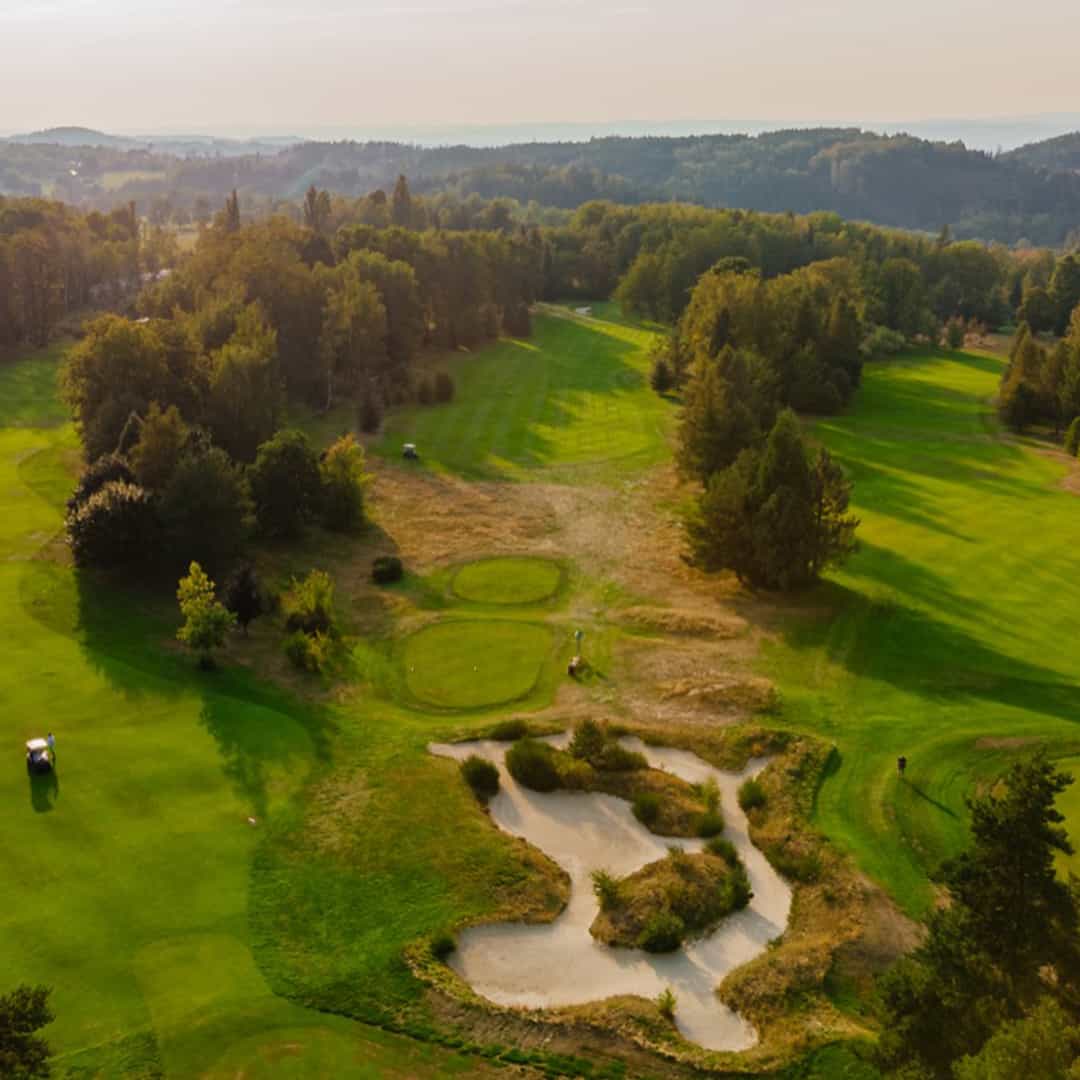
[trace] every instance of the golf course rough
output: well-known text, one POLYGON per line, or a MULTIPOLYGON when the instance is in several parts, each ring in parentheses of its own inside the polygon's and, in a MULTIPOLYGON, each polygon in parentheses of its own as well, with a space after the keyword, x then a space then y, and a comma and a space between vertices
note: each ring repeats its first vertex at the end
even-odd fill
POLYGON ((463 710, 487 708, 520 700, 533 690, 552 651, 554 637, 552 629, 546 625, 507 619, 493 620, 454 619, 437 622, 416 632, 406 641, 404 651, 405 679, 410 695, 421 704, 438 708, 463 710))
POLYGON ((481 560, 463 565, 454 576, 451 589, 459 599, 482 604, 505 605, 523 605, 539 603, 552 597, 559 591, 563 575, 558 564, 549 560, 533 557, 504 557, 481 560))

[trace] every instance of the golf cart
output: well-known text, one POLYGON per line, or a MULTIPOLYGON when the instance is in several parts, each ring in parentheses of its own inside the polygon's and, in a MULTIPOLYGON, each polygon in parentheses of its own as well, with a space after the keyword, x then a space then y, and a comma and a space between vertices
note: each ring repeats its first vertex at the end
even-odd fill
POLYGON ((419 456, 416 445, 413 443, 406 443, 403 445, 402 454, 403 458, 410 460, 417 460, 419 456))
POLYGON ((43 738, 37 738, 26 741, 26 758, 28 771, 34 774, 47 774, 53 769, 53 762, 47 741, 43 738))

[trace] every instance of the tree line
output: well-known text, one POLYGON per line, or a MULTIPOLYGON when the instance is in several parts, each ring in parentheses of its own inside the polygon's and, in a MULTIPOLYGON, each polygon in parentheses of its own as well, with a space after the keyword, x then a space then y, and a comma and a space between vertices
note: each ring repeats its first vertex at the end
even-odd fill
POLYGON ((486 148, 455 146, 430 148, 391 142, 304 143, 275 152, 233 156, 179 155, 122 149, 84 148, 73 176, 71 146, 0 144, 0 190, 34 195, 50 189, 71 202, 103 206, 113 197, 105 176, 130 173, 118 196, 148 205, 163 198, 183 212, 193 212, 197 199, 217 205, 234 186, 248 199, 270 202, 295 198, 309 182, 352 197, 377 188, 389 190, 400 173, 413 177, 418 190, 429 193, 443 189, 572 209, 599 197, 626 203, 683 201, 708 206, 737 206, 768 212, 827 210, 851 218, 934 233, 948 224, 958 236, 1016 244, 1077 245, 1080 210, 1080 177, 1071 165, 1074 155, 1050 141, 1000 156, 969 149, 961 143, 933 142, 905 135, 886 136, 853 128, 821 128, 738 135, 597 138, 584 142, 533 143, 486 148))
MULTIPOLYGON (((295 536, 306 521, 319 520, 329 528, 354 529, 363 518, 363 458, 358 444, 341 440, 320 458, 301 433, 281 428, 289 402, 322 409, 345 403, 356 412, 358 427, 373 430, 386 404, 411 399, 446 401, 453 395, 452 380, 416 380, 414 366, 422 349, 472 347, 507 331, 526 335, 543 260, 539 237, 526 231, 450 233, 352 223, 330 232, 326 194, 312 190, 305 204, 307 226, 277 219, 244 225, 235 194, 189 254, 167 276, 149 283, 136 300, 137 319, 109 313, 92 320, 65 360, 61 387, 75 419, 87 467, 68 508, 68 536, 80 565, 178 569, 194 560, 216 573, 239 555, 253 530, 265 536, 295 536)), ((408 212, 407 185, 397 192, 398 213, 408 212)))
POLYGON ((84 214, 61 203, 37 199, 13 199, 0 196, 0 353, 20 346, 45 346, 66 317, 89 306, 115 304, 124 293, 137 288, 142 273, 147 270, 147 251, 141 240, 139 223, 132 205, 120 207, 107 214, 95 212, 84 214))

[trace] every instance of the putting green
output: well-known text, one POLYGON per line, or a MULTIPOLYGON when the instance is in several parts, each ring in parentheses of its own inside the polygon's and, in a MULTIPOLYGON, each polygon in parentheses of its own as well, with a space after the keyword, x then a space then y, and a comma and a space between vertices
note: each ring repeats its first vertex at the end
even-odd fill
POLYGON ((406 682, 410 692, 419 702, 444 708, 468 709, 488 707, 513 701, 526 696, 537 683, 552 643, 552 632, 547 626, 509 620, 455 620, 437 623, 419 631, 407 640, 404 655, 406 682))
POLYGON ((518 605, 536 603, 549 598, 558 590, 561 578, 561 571, 558 565, 548 560, 531 557, 506 557, 482 560, 463 566, 453 578, 453 591, 461 599, 485 604, 518 605))

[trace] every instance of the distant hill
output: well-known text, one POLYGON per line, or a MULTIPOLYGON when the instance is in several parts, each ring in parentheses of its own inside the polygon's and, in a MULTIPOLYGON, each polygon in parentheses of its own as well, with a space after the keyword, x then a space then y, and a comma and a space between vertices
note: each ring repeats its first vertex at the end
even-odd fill
POLYGON ((391 187, 402 172, 418 192, 446 190, 461 196, 505 197, 570 210, 596 198, 631 203, 669 200, 778 212, 830 211, 849 218, 935 233, 947 225, 956 235, 1013 244, 1080 245, 1080 135, 1066 136, 998 155, 968 148, 961 142, 930 141, 903 134, 884 135, 855 128, 792 129, 755 135, 615 136, 578 141, 520 143, 495 147, 457 146, 428 147, 398 142, 292 142, 287 138, 246 142, 202 136, 174 136, 131 139, 65 127, 0 143, 0 193, 43 194, 104 208, 129 199, 167 214, 208 202, 215 207, 236 187, 249 209, 268 208, 281 199, 298 199, 310 184, 352 197, 391 187))
POLYGON ((1009 159, 1022 163, 1030 167, 1055 172, 1067 171, 1076 172, 1080 171, 1080 130, 1067 134, 1023 146, 1003 156, 1009 159))
POLYGON ((90 147, 116 147, 137 145, 134 140, 123 136, 110 135, 93 129, 72 126, 52 128, 25 134, 12 136, 2 141, 26 144, 58 145, 69 147, 85 146, 90 147))
POLYGON ((71 148, 105 148, 125 150, 151 150, 179 157, 200 156, 239 156, 258 153, 275 153, 284 148, 303 142, 301 138, 294 136, 276 136, 257 139, 233 139, 198 134, 127 136, 109 134, 85 127, 56 127, 26 134, 16 134, 0 141, 26 145, 50 145, 71 148))

